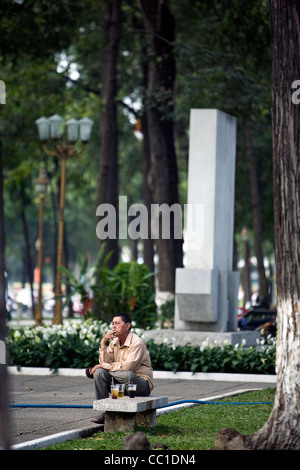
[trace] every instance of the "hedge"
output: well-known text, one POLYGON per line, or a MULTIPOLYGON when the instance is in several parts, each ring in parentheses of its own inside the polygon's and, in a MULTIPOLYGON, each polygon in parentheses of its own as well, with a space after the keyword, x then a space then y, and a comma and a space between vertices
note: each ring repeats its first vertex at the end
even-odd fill
MULTIPOLYGON (((98 362, 98 350, 101 338, 109 330, 109 324, 89 319, 83 322, 73 321, 67 321, 62 325, 28 327, 16 329, 9 329, 7 337, 10 364, 19 367, 47 367, 54 371, 60 368, 85 368, 98 362)), ((203 372, 245 373, 252 374, 275 374, 275 362, 276 346, 275 342, 270 341, 270 344, 260 344, 259 348, 254 347, 248 348, 244 345, 234 346, 226 344, 214 346, 210 346, 204 342, 200 347, 187 344, 183 346, 164 342, 159 344, 150 339, 146 344, 150 353, 153 370, 203 372)), ((133 327, 134 332, 143 338, 143 331, 133 327)))

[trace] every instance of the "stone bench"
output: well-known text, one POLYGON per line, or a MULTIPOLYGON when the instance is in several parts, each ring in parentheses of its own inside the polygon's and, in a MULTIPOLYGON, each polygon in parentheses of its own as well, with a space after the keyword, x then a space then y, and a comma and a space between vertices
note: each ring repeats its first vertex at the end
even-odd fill
POLYGON ((104 431, 110 432, 121 431, 130 431, 134 430, 135 425, 142 426, 156 426, 156 409, 160 407, 165 406, 168 402, 168 396, 155 396, 129 398, 125 396, 121 399, 115 399, 109 398, 93 401, 93 409, 98 411, 105 412, 105 418, 104 431))

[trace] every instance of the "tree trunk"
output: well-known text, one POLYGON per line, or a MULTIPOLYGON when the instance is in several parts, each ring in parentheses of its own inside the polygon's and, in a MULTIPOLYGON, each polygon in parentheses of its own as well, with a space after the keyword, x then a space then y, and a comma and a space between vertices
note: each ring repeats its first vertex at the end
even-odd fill
POLYGON ((259 180, 256 162, 253 149, 251 130, 248 121, 244 125, 244 131, 246 150, 246 156, 248 171, 251 193, 251 198, 253 218, 254 240, 254 249, 257 262, 257 268, 259 279, 259 296, 260 302, 264 304, 267 308, 270 306, 269 283, 265 271, 263 255, 262 242, 263 237, 262 236, 263 227, 262 218, 261 199, 260 195, 259 180))
POLYGON ((3 176, 2 153, 2 142, 0 138, 0 449, 8 450, 10 448, 9 427, 8 396, 8 376, 7 371, 5 346, 6 342, 6 323, 7 317, 5 293, 6 292, 5 279, 5 241, 4 218, 3 187, 3 176))
MULTIPOLYGON (((100 125, 101 153, 99 172, 98 184, 97 205, 106 204, 112 204, 118 217, 118 147, 116 98, 117 92, 117 58, 121 27, 121 0, 112 0, 100 7, 104 9, 104 34, 106 43, 103 49, 101 77, 101 87, 102 113, 100 125)), ((118 263, 119 257, 118 238, 107 238, 105 241, 105 253, 112 251, 112 255, 108 263, 109 267, 113 267, 118 263)), ((118 222, 117 224, 117 235, 118 233, 118 222)))
POLYGON ((273 70, 272 75, 273 111, 273 152, 274 186, 275 238, 275 246, 277 281, 277 321, 278 329, 276 362, 277 384, 274 407, 266 424, 257 433, 248 437, 238 435, 228 442, 223 448, 241 448, 277 450, 300 450, 300 332, 300 238, 300 194, 299 190, 300 172, 300 105, 292 102, 292 85, 295 80, 300 78, 300 4, 298 0, 271 0, 271 25, 273 70))
POLYGON ((34 273, 33 266, 32 258, 31 256, 30 243, 28 227, 26 216, 25 207, 26 207, 25 200, 24 188, 21 184, 20 195, 20 201, 21 205, 20 216, 22 222, 25 245, 25 257, 27 270, 27 274, 30 286, 31 297, 32 305, 32 317, 34 318, 35 307, 34 298, 34 291, 33 286, 34 278, 33 271, 34 273))
POLYGON ((154 246, 153 241, 151 237, 151 215, 152 193, 148 180, 150 173, 151 163, 150 165, 149 144, 148 130, 147 119, 147 114, 145 113, 142 117, 143 143, 143 199, 144 203, 147 208, 148 220, 148 238, 143 241, 143 248, 144 262, 151 272, 154 272, 154 246))
MULTIPOLYGON (((107 262, 107 266, 111 269, 116 266, 119 260, 118 231, 118 210, 119 206, 118 201, 118 143, 116 98, 117 94, 117 60, 121 29, 121 0, 107 0, 103 6, 101 1, 101 8, 103 11, 103 31, 105 42, 102 52, 101 85, 101 102, 100 137, 101 153, 98 177, 97 198, 97 203, 98 207, 103 204, 109 204, 113 206, 116 216, 116 233, 114 237, 110 233, 105 240, 100 239, 100 250, 104 242, 103 251, 104 259, 108 253, 112 253, 107 262)), ((93 310, 94 314, 100 318, 102 314, 99 308, 96 293, 94 293, 93 310)))
MULTIPOLYGON (((147 114, 145 111, 141 117, 141 124, 143 136, 142 150, 143 172, 143 201, 147 209, 148 219, 148 238, 143 240, 143 252, 144 262, 151 272, 155 272, 154 259, 154 244, 151 235, 151 215, 152 191, 149 182, 151 168, 149 136, 147 114)), ((142 76, 142 87, 144 91, 143 99, 146 103, 146 94, 148 79, 147 47, 143 47, 141 52, 142 76)), ((155 282, 154 277, 152 278, 153 284, 153 290, 155 290, 155 282)))
MULTIPOLYGON (((157 205, 166 204, 170 209, 173 204, 178 204, 178 181, 177 166, 174 142, 173 123, 175 64, 173 55, 174 27, 174 20, 166 2, 155 0, 139 0, 139 4, 142 14, 144 26, 148 35, 149 49, 148 81, 147 90, 147 116, 151 169, 148 175, 148 182, 152 191, 152 203, 157 205)), ((174 239, 174 219, 170 216, 170 237, 165 239, 160 234, 155 241, 156 249, 159 259, 158 284, 159 290, 173 292, 175 291, 175 271, 176 267, 182 266, 182 239, 174 239)))

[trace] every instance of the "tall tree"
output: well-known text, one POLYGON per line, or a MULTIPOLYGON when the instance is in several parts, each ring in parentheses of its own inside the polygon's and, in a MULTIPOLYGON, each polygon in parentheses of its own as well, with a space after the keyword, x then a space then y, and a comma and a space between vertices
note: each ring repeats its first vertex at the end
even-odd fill
MULTIPOLYGON (((0 254, 1 252, 0 259, 0 449, 9 449, 9 430, 8 407, 8 386, 6 360, 4 346, 6 343, 6 322, 7 318, 5 289, 5 239, 4 216, 3 191, 2 144, 2 141, 0 137, 0 254)), ((0 112, 2 107, 0 103, 0 112)))
POLYGON ((245 156, 247 164, 250 190, 253 218, 254 250, 257 261, 257 269, 259 280, 259 286, 258 295, 261 304, 268 308, 270 307, 271 300, 270 295, 269 282, 267 278, 264 265, 263 246, 263 226, 262 209, 259 173, 257 165, 257 160, 253 143, 253 138, 251 130, 251 126, 247 120, 243 126, 242 131, 244 135, 245 151, 245 156))
POLYGON ((300 450, 300 384, 299 380, 300 358, 300 241, 300 193, 299 189, 300 169, 300 108, 297 100, 293 100, 293 83, 300 78, 300 5, 298 0, 271 0, 272 73, 273 155, 274 181, 275 246, 277 281, 277 319, 278 329, 276 363, 277 384, 274 406, 267 423, 256 433, 250 436, 237 436, 227 444, 225 448, 242 448, 267 450, 300 450))
MULTIPOLYGON (((142 15, 144 25, 148 38, 148 80, 146 93, 147 97, 146 105, 148 138, 150 155, 150 169, 147 180, 152 191, 152 202, 157 205, 166 204, 170 207, 179 202, 178 191, 178 175, 174 139, 173 119, 174 105, 174 85, 176 69, 173 51, 174 46, 175 24, 173 16, 166 1, 152 0, 139 0, 139 5, 142 15)), ((171 214, 170 221, 170 239, 165 239, 159 234, 155 242, 159 260, 158 284, 160 291, 175 292, 175 271, 176 267, 182 266, 182 240, 174 238, 174 219, 171 214)))
MULTIPOLYGON (((99 170, 97 204, 111 204, 115 209, 118 215, 118 141, 117 118, 117 106, 116 102, 117 88, 117 64, 118 52, 121 30, 121 0, 111 0, 106 2, 103 8, 103 29, 105 37, 105 43, 102 54, 101 87, 101 98, 103 107, 100 125, 101 153, 99 170)), ((118 238, 109 237, 105 241, 105 253, 113 252, 107 264, 112 268, 117 264, 119 257, 118 238)), ((116 230, 118 235, 118 224, 116 230)))

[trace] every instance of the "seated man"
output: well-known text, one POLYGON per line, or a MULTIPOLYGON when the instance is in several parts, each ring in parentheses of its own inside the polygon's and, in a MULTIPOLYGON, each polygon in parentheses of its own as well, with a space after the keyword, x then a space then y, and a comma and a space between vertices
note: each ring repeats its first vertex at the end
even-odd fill
MULTIPOLYGON (((129 315, 125 313, 119 313, 113 316, 112 323, 112 330, 105 334, 101 341, 99 352, 99 364, 93 367, 90 372, 94 376, 96 399, 108 398, 112 382, 126 384, 129 382, 137 384, 136 394, 139 396, 149 396, 153 388, 153 371, 149 353, 143 340, 131 331, 131 319, 129 315), (108 340, 112 341, 107 345, 108 340)), ((97 418, 92 421, 100 424, 104 422, 104 414, 97 418)))

